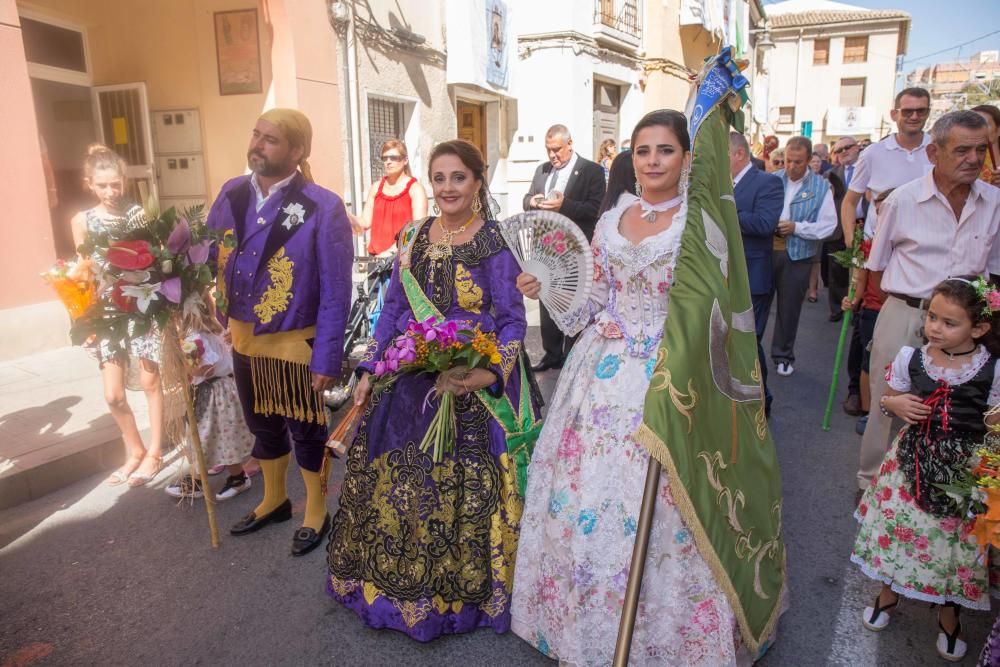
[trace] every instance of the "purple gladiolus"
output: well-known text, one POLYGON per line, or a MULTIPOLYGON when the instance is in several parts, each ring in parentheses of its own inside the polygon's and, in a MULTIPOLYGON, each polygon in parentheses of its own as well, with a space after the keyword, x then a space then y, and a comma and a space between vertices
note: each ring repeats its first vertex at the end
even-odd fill
POLYGON ((193 264, 203 264, 207 262, 211 245, 211 240, 205 240, 190 246, 187 252, 188 259, 193 264))
POLYGON ((378 361, 375 365, 374 373, 376 376, 380 376, 385 375, 386 371, 386 364, 382 361, 378 361))
POLYGON ((191 246, 192 237, 190 227, 188 221, 181 216, 168 238, 166 244, 169 251, 176 255, 186 252, 191 246))
POLYGON ((178 277, 172 277, 162 282, 160 286, 160 293, 169 301, 176 304, 179 304, 181 299, 181 279, 178 277))

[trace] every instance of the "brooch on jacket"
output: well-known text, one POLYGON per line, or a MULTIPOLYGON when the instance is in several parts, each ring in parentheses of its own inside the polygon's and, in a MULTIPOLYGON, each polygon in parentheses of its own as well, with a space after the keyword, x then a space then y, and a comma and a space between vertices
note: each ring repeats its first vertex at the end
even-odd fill
POLYGON ((287 215, 282 224, 286 229, 290 230, 295 226, 302 224, 304 221, 305 209, 301 203, 290 203, 281 210, 287 215))

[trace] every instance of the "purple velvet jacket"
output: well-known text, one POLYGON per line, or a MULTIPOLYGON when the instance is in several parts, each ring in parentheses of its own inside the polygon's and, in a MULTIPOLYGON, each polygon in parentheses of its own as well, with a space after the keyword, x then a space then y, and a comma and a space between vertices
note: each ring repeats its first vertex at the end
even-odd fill
POLYGON ((299 173, 280 194, 266 200, 260 211, 256 211, 256 196, 248 176, 236 177, 225 184, 209 212, 207 223, 210 228, 234 237, 236 247, 220 249, 216 257, 219 281, 228 301, 226 316, 254 324, 254 335, 297 330, 316 325, 315 338, 309 341, 313 349, 310 371, 329 376, 340 376, 346 324, 351 304, 353 250, 351 229, 342 200, 334 193, 306 181, 299 173))

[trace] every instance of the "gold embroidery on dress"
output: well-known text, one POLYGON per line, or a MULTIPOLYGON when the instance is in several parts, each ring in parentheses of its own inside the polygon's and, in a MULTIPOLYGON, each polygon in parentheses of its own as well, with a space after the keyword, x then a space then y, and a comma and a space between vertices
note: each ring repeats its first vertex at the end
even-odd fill
POLYGON ((332 590, 339 596, 344 597, 355 591, 358 586, 358 582, 355 580, 347 580, 341 579, 335 576, 331 576, 330 578, 332 590))
POLYGON ((282 246, 267 263, 267 269, 270 275, 271 284, 263 294, 259 303, 254 306, 254 312, 262 324, 268 324, 275 315, 286 310, 292 297, 293 270, 294 262, 285 256, 285 250, 282 246))
POLYGON ((492 618, 495 618, 504 612, 509 599, 506 593, 502 590, 498 588, 493 590, 493 595, 489 601, 481 606, 482 611, 492 618))
POLYGON ((431 603, 427 600, 412 601, 400 602, 393 599, 393 604, 400 612, 402 617, 408 628, 412 628, 413 626, 427 618, 431 609, 431 603))
POLYGON ((365 362, 374 361, 378 347, 378 342, 372 339, 367 345, 364 353, 360 360, 362 363, 365 362))
POLYGON ((498 350, 501 356, 501 372, 506 383, 510 376, 519 356, 521 347, 521 341, 515 340, 498 346, 498 350))
POLYGON ((461 263, 455 264, 455 285, 457 293, 458 301, 460 307, 472 313, 480 314, 482 303, 483 292, 481 288, 475 284, 469 270, 461 263))

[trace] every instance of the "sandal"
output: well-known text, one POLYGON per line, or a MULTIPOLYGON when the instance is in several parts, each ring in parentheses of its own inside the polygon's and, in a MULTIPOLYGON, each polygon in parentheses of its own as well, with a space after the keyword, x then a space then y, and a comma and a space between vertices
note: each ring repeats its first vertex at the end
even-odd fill
POLYGON ((956 617, 956 625, 952 633, 947 633, 944 628, 939 616, 938 620, 939 632, 937 636, 936 645, 937 651, 941 658, 951 662, 957 662, 962 660, 965 656, 967 652, 967 643, 958 637, 962 630, 961 623, 959 618, 960 608, 956 603, 948 602, 944 606, 954 608, 956 617))
POLYGON ((879 593, 874 600, 871 607, 866 607, 863 613, 862 620, 863 625, 868 629, 875 632, 879 632, 887 627, 891 619, 888 610, 896 607, 901 599, 897 593, 896 601, 885 606, 881 606, 879 601, 882 593, 879 593))
POLYGON ((127 482, 136 469, 142 464, 143 457, 129 457, 125 464, 120 468, 114 471, 106 480, 108 486, 117 486, 127 482), (131 466, 134 461, 135 465, 131 466))
POLYGON ((163 456, 153 457, 146 456, 146 458, 155 460, 156 465, 151 474, 143 474, 136 472, 131 473, 128 477, 128 486, 131 488, 135 488, 149 483, 155 478, 162 469, 163 465, 163 456))

